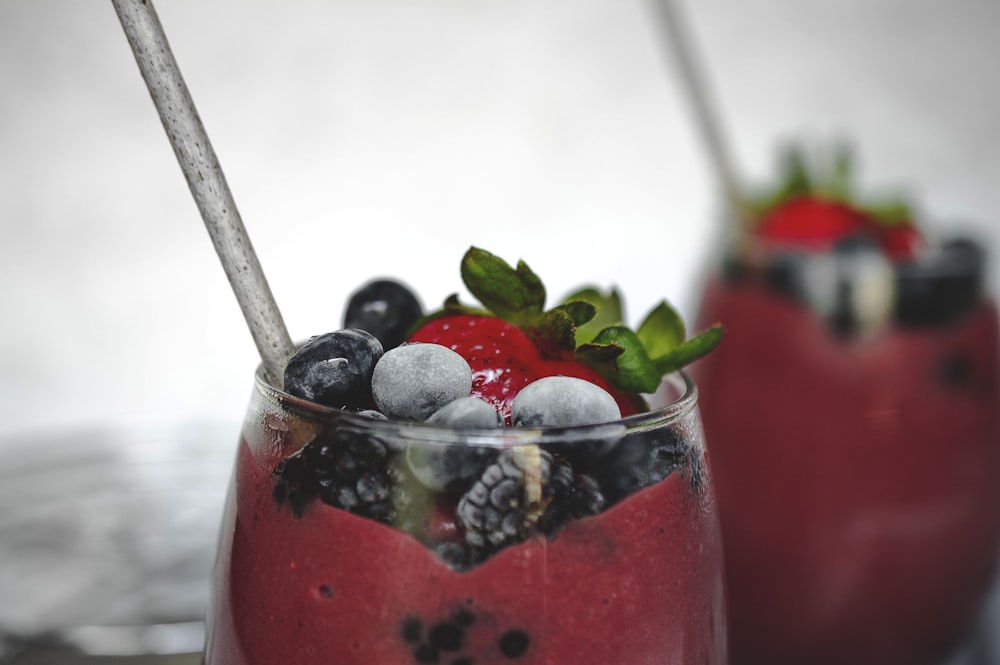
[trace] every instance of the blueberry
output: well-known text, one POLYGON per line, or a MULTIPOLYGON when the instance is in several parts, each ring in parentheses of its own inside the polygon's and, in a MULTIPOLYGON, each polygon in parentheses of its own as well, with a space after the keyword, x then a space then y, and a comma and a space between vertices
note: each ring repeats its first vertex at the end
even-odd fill
POLYGON ((503 426, 503 419, 493 406, 478 397, 466 396, 457 399, 447 404, 435 412, 425 421, 429 424, 457 428, 490 428, 503 426))
POLYGON ((284 375, 284 387, 288 393, 317 403, 337 408, 362 409, 369 405, 371 379, 376 362, 384 355, 382 345, 373 335, 361 330, 347 329, 318 336, 303 345, 287 363, 284 375))
POLYGON ((457 353, 442 345, 417 343, 397 347, 384 354, 375 367, 372 379, 372 394, 379 409, 388 416, 422 421, 447 404, 459 398, 469 396, 472 384, 472 374, 468 363, 457 353))
POLYGON ((407 331, 422 315, 422 306, 413 292, 400 282, 388 279, 371 281, 353 294, 349 300, 344 315, 344 327, 361 329, 370 333, 380 340, 384 349, 394 348, 404 342, 407 331))
POLYGON ((983 297, 983 285, 986 262, 986 255, 983 247, 971 239, 957 238, 944 243, 939 250, 898 266, 896 278, 897 297, 894 314, 896 322, 903 326, 922 327, 947 326, 975 309, 983 297))
POLYGON ((496 456, 496 450, 486 446, 434 444, 426 445, 412 444, 407 448, 406 457, 410 471, 426 487, 435 491, 451 493, 467 489, 470 483, 478 477, 486 466, 491 463, 496 456))
POLYGON ((537 426, 562 427, 603 423, 620 420, 621 414, 616 401, 609 393, 597 385, 583 379, 561 376, 553 376, 540 379, 524 387, 515 397, 512 403, 512 421, 515 426, 533 427, 537 426))

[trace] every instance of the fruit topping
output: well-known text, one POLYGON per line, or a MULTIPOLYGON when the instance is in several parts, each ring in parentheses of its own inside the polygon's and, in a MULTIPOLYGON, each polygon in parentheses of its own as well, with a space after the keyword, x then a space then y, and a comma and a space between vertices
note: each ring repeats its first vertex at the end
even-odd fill
POLYGON ((347 329, 314 337, 297 351, 287 364, 284 375, 284 387, 288 393, 320 404, 337 408, 362 409, 370 405, 370 387, 375 364, 383 354, 383 347, 375 337, 362 330, 347 329))
POLYGON ((596 384, 579 378, 564 376, 549 376, 537 380, 524 387, 515 397, 512 404, 512 421, 515 426, 539 426, 562 427, 615 421, 621 419, 621 412, 613 396, 596 384))
POLYGON ((371 381, 371 391, 378 409, 390 417, 423 421, 454 400, 469 396, 472 385, 472 375, 468 363, 458 354, 447 347, 436 344, 410 343, 387 351, 375 366, 371 381))
POLYGON ((413 292, 400 282, 388 279, 382 279, 370 282, 361 288, 350 297, 344 316, 344 328, 355 328, 367 331, 376 337, 386 349, 394 348, 404 341, 408 330, 423 314, 422 306, 413 292))
MULTIPOLYGON (((623 325, 619 294, 583 288, 552 309, 544 309, 545 291, 539 278, 521 261, 514 267, 483 250, 471 248, 462 260, 463 282, 484 307, 467 307, 451 295, 441 311, 416 320, 415 298, 400 284, 381 279, 361 289, 348 306, 347 323, 358 326, 312 338, 292 358, 285 369, 285 389, 293 395, 352 413, 336 414, 301 436, 313 439, 274 468, 274 500, 301 518, 313 500, 393 527, 414 537, 454 570, 470 570, 504 548, 532 538, 553 538, 570 522, 597 514, 627 494, 662 479, 682 462, 689 449, 677 438, 668 449, 648 430, 631 436, 621 418, 647 409, 644 395, 656 392, 664 376, 709 352, 721 340, 720 326, 689 339, 679 315, 664 301, 652 309, 635 331, 623 325), (489 433, 506 425, 528 428, 560 428, 595 425, 569 440, 559 438, 566 432, 489 433), (442 434, 414 422, 455 431, 470 430, 461 444, 450 444, 451 432, 428 440, 408 433, 442 434), (414 331, 397 345, 384 347, 379 340, 400 340, 403 326, 414 331)), ((421 625, 404 625, 417 662, 431 662, 461 648, 461 632, 452 624, 438 624, 424 637, 421 625)), ((502 654, 514 659, 527 649, 527 635, 516 630, 496 643, 502 654)))
POLYGON ((986 262, 985 251, 980 245, 968 238, 949 240, 937 251, 928 254, 919 261, 907 262, 899 265, 896 274, 897 299, 895 305, 895 320, 902 325, 915 326, 948 325, 975 309, 983 298, 983 285, 986 262))
POLYGON ((337 428, 323 434, 296 453, 280 462, 274 472, 278 480, 275 489, 275 498, 280 503, 287 502, 296 515, 301 515, 308 501, 317 497, 327 504, 387 524, 394 524, 413 499, 406 490, 407 484, 403 468, 392 460, 390 448, 380 439, 343 428, 337 428))
POLYGON ((503 421, 498 412, 487 402, 477 397, 468 396, 459 398, 447 404, 427 418, 427 423, 441 426, 459 428, 486 428, 499 427, 503 425, 503 421))
POLYGON ((923 242, 908 204, 898 197, 875 202, 861 200, 852 182, 851 155, 843 146, 837 147, 831 155, 816 154, 811 162, 800 148, 792 145, 782 153, 782 181, 776 189, 757 197, 750 206, 754 220, 752 231, 754 239, 768 246, 813 251, 826 251, 840 240, 849 236, 865 235, 873 239, 891 260, 905 260, 913 257, 923 242))
MULTIPOLYGON (((472 394, 492 404, 508 424, 513 424, 511 410, 515 396, 529 384, 544 377, 559 376, 581 378, 612 394, 623 417, 647 409, 642 394, 655 392, 663 375, 673 372, 709 352, 721 339, 722 329, 718 325, 688 340, 680 316, 665 302, 660 302, 645 318, 636 332, 622 325, 620 306, 616 292, 606 296, 591 288, 579 292, 552 309, 544 309, 546 293, 542 282, 522 260, 515 268, 486 251, 472 247, 462 259, 461 273, 466 287, 487 309, 462 306, 455 295, 447 298, 443 310, 428 317, 408 339, 447 346, 465 358, 473 374, 472 394)), ((576 424, 602 423, 605 412, 580 420, 576 424)))

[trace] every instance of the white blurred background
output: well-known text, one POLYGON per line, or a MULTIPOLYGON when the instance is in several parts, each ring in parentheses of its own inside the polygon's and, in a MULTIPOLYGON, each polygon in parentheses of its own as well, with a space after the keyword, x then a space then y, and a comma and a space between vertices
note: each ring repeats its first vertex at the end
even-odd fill
MULTIPOLYGON (((645 0, 160 0, 158 11, 294 339, 337 328, 348 293, 373 275, 397 275, 416 287, 429 307, 460 288, 457 260, 471 243, 513 260, 524 258, 546 281, 553 298, 586 281, 621 287, 634 320, 663 296, 693 315, 697 277, 716 232, 717 194, 699 135, 645 0)), ((108 0, 3 0, 0 4, 0 442, 37 430, 114 422, 240 421, 257 355, 108 0)), ((777 144, 790 136, 820 141, 847 137, 857 145, 865 186, 913 191, 933 229, 972 228, 985 233, 995 255, 1000 246, 1000 2, 988 0, 688 0, 686 8, 739 169, 756 182, 771 173, 777 144)))

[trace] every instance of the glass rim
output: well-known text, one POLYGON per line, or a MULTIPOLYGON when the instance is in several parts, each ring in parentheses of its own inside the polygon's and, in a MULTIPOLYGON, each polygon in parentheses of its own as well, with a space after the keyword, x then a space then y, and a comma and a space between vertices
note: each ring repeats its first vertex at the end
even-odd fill
POLYGON ((260 364, 255 373, 255 389, 257 393, 280 408, 311 420, 342 424, 353 429, 362 429, 374 436, 384 436, 403 439, 410 443, 433 444, 461 443, 467 445, 510 446, 561 443, 617 437, 658 428, 677 422, 694 411, 698 401, 698 389, 690 375, 681 370, 666 375, 661 383, 660 391, 666 384, 676 391, 677 397, 664 406, 609 422, 567 427, 507 427, 485 428, 452 428, 420 422, 394 419, 384 420, 361 415, 357 413, 319 404, 291 395, 269 383, 264 366, 260 364))

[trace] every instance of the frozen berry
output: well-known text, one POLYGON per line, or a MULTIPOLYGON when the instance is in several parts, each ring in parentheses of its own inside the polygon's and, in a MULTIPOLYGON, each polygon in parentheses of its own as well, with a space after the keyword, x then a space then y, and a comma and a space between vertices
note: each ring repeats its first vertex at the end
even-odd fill
POLYGON ((412 291, 400 282, 387 279, 371 281, 353 294, 349 300, 344 317, 344 327, 361 329, 370 333, 380 340, 386 350, 400 345, 405 339, 407 331, 422 315, 422 305, 412 291))
POLYGON ((479 398, 471 396, 466 396, 457 399, 447 404, 427 418, 427 423, 441 426, 457 428, 491 428, 503 426, 503 419, 491 404, 479 398))
POLYGON ((337 429, 323 435, 280 463, 273 473, 278 479, 274 497, 280 502, 288 502, 295 513, 301 515, 307 502, 317 497, 329 505, 385 523, 396 523, 399 515, 407 509, 412 500, 407 488, 406 475, 396 460, 392 459, 390 448, 378 438, 346 429, 337 429))
POLYGON ((538 524, 539 531, 549 536, 554 535, 560 529, 571 521, 599 513, 604 508, 606 501, 597 481, 589 475, 577 474, 571 464, 563 460, 556 460, 550 472, 550 481, 547 493, 550 497, 538 524))
POLYGON ((669 428, 661 428, 645 432, 638 432, 622 439, 606 457, 605 463, 598 473, 598 480, 610 505, 643 488, 661 481, 674 471, 682 467, 689 458, 690 449, 680 434, 669 428))
POLYGON ((453 445, 441 444, 412 444, 407 448, 406 459, 413 474, 423 485, 432 490, 449 492, 467 489, 470 483, 479 476, 485 468, 496 456, 495 449, 485 446, 476 446, 461 444, 453 445))
POLYGON ((372 394, 379 409, 388 416, 422 421, 447 404, 459 398, 469 396, 472 384, 472 376, 468 363, 459 355, 447 347, 435 344, 414 343, 397 347, 385 353, 375 367, 372 379, 372 394))
POLYGON ((460 525, 465 529, 466 541, 474 547, 494 550, 508 544, 518 542, 526 538, 541 512, 543 495, 549 483, 552 458, 550 454, 535 447, 528 446, 503 450, 495 462, 489 466, 459 502, 456 513, 460 525))
POLYGON ((361 330, 348 329, 316 336, 300 348, 287 363, 284 375, 284 387, 288 393, 317 403, 337 408, 362 409, 370 405, 370 385, 374 367, 383 354, 382 345, 373 335, 361 330))
POLYGON ((537 427, 563 427, 610 422, 621 419, 621 412, 615 398, 604 389, 586 380, 568 376, 553 376, 539 379, 524 387, 514 399, 512 406, 512 419, 515 426, 537 427))

